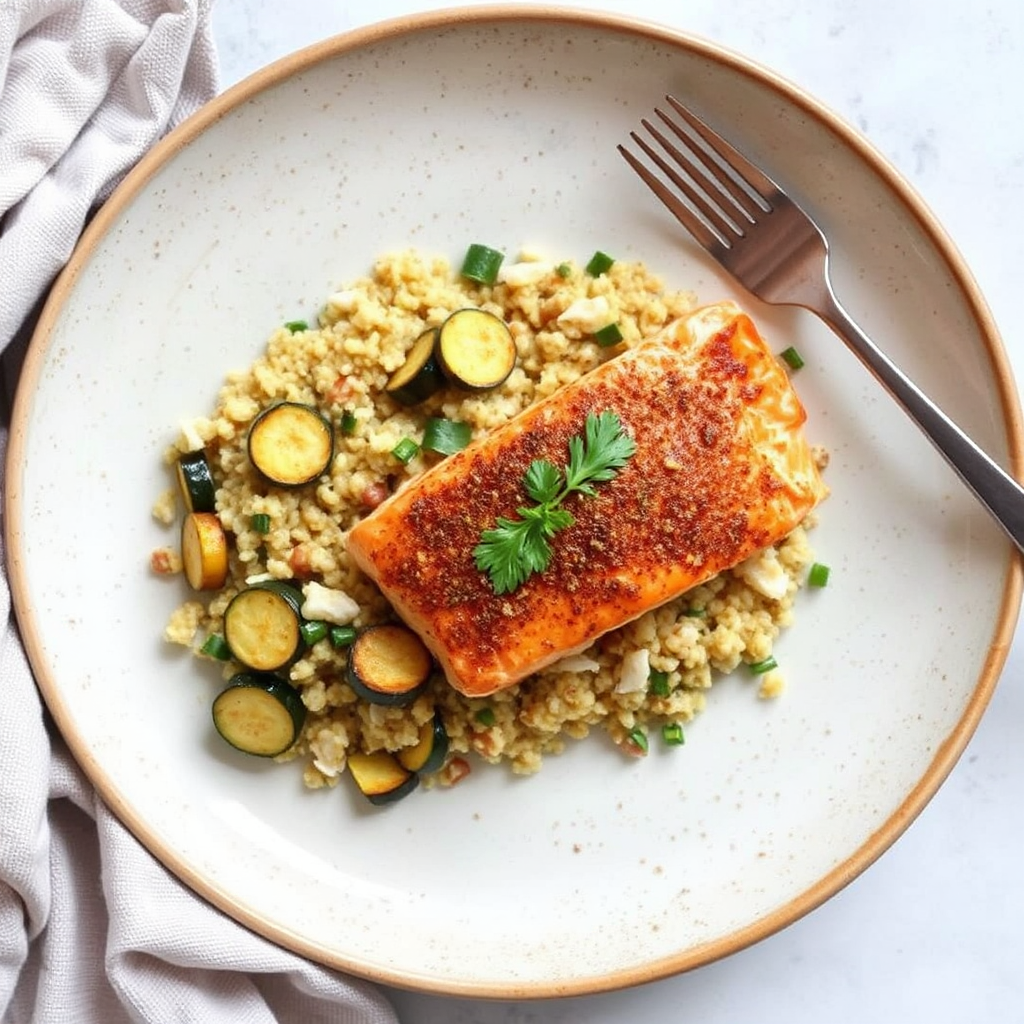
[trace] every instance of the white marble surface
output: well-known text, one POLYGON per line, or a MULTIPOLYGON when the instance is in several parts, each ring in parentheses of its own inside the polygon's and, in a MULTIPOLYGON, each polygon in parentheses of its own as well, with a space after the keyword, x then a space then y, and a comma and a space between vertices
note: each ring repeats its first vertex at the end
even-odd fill
MULTIPOLYGON (((1024 640, 1018 638, 988 713, 956 769, 908 832, 869 870, 826 905, 772 938, 727 959, 686 975, 620 993, 550 1002, 511 1003, 467 1001, 397 991, 390 994, 404 1024, 603 1024, 620 1021, 783 1022, 988 1022, 1024 1022, 1024 640)), ((1019 380, 1024 380, 1024 331, 1017 316, 1024 252, 1024 8, 1020 0, 948 5, 919 0, 608 0, 561 5, 627 13, 699 34, 764 63, 812 93, 864 133, 914 185, 946 227, 972 268, 993 310, 1019 380)), ((216 0, 214 16, 223 85, 228 86, 267 63, 318 39, 368 23, 437 6, 409 0, 216 0)))

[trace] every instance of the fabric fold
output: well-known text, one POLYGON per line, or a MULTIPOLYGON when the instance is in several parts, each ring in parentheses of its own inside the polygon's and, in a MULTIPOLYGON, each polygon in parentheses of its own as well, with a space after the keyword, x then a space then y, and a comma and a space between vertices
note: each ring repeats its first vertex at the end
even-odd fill
MULTIPOLYGON (((200 898, 155 860, 100 800, 50 722, 39 696, 14 619, 3 548, 0 543, 0 946, 0 1019, 6 1024, 34 1021, 167 1022, 396 1024, 394 1012, 377 987, 305 960, 261 938, 200 898)), ((24 343, 47 289, 67 261, 89 217, 151 146, 216 93, 216 62, 209 21, 210 0, 0 0, 0 363, 3 373, 0 461, 5 460, 11 389, 16 379, 24 343)))

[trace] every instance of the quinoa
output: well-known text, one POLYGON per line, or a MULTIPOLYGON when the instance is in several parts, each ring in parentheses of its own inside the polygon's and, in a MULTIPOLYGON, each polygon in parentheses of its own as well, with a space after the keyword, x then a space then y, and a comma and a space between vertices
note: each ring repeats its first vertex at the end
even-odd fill
MULTIPOLYGON (((274 331, 254 364, 227 377, 212 413, 187 421, 165 459, 173 467, 181 453, 204 447, 216 481, 216 511, 231 541, 227 583, 212 595, 193 595, 174 614, 163 635, 197 654, 208 635, 222 633, 224 610, 251 579, 312 580, 349 595, 359 605, 355 628, 394 620, 394 613, 376 586, 351 563, 344 544, 348 530, 387 496, 425 471, 438 457, 422 450, 404 464, 391 453, 403 438, 419 439, 428 416, 441 416, 469 424, 475 439, 686 313, 696 305, 692 292, 669 289, 642 264, 618 261, 598 277, 571 260, 556 264, 523 254, 492 287, 462 279, 444 259, 405 250, 379 259, 370 274, 329 295, 314 325, 291 323, 274 331), (465 306, 485 309, 508 323, 517 348, 517 365, 501 387, 477 394, 448 387, 413 407, 403 407, 384 392, 418 335, 465 306), (248 426, 260 411, 279 400, 311 404, 337 425, 334 456, 329 471, 311 485, 291 490, 270 487, 254 470, 245 451, 248 426), (593 332, 614 322, 623 336, 619 344, 602 348, 593 332), (253 515, 268 517, 269 531, 253 529, 253 515)), ((333 787, 344 774, 349 752, 397 751, 416 744, 421 726, 440 715, 450 739, 450 761, 426 783, 448 785, 465 775, 464 754, 507 765, 517 774, 534 774, 547 756, 596 730, 624 751, 636 753, 635 730, 655 735, 665 723, 687 724, 701 711, 715 676, 771 658, 775 638, 792 622, 794 599, 814 558, 807 538, 811 518, 776 545, 596 641, 590 648, 487 698, 467 698, 438 677, 409 707, 385 707, 360 700, 345 680, 345 654, 325 639, 308 648, 287 672, 308 710, 300 739, 279 760, 300 760, 308 788, 333 787)), ((775 697, 786 685, 780 668, 750 679, 759 697, 775 697)), ((153 514, 169 523, 166 495, 160 497, 153 514)), ((222 666, 224 679, 239 671, 230 661, 222 666)))

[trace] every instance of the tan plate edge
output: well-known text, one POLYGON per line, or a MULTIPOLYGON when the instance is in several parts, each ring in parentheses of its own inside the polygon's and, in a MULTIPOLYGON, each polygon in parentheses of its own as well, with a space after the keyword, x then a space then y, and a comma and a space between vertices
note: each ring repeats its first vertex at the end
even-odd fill
POLYGON ((49 293, 29 348, 15 401, 7 459, 8 478, 3 511, 8 570, 23 638, 44 699, 71 751, 108 806, 145 847, 197 893, 247 927, 297 953, 376 982, 424 991, 485 998, 534 999, 600 993, 657 980, 707 964, 762 940, 816 908, 859 875, 896 841, 942 784, 970 740, 990 700, 1007 657, 1019 614, 1024 578, 1021 560, 1011 548, 998 618, 985 664, 963 717, 937 751, 929 767, 902 805, 857 851, 801 895, 749 925, 722 938, 639 967, 567 983, 496 986, 474 982, 438 984, 434 979, 399 976, 344 960, 290 930, 271 925, 190 868, 148 830, 89 753, 45 667, 41 640, 31 613, 18 600, 28 592, 20 552, 22 482, 18 468, 24 460, 28 411, 34 386, 42 371, 48 338, 68 296, 97 243, 106 235, 123 209, 168 160, 226 114, 269 87, 320 62, 388 38, 455 25, 505 21, 543 21, 610 29, 673 44, 735 69, 803 108, 867 161, 924 230, 953 273, 976 320, 996 376, 1013 471, 1019 478, 1024 470, 1024 431, 1021 408, 1007 356, 992 315, 965 261, 926 204, 903 177, 869 142, 828 108, 780 75, 707 39, 650 22, 584 9, 495 5, 440 10, 383 21, 316 43, 271 64, 219 95, 153 147, 132 170, 87 227, 73 255, 49 293))

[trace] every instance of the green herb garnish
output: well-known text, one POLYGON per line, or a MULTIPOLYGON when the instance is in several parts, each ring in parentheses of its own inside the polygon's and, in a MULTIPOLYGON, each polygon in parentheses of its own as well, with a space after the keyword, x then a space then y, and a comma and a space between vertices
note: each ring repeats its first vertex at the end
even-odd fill
POLYGON ((289 330, 289 332, 293 334, 309 330, 308 322, 304 320, 292 320, 294 321, 289 321, 284 324, 285 328, 289 330))
POLYGON ((583 436, 575 435, 569 440, 569 462, 563 471, 548 460, 533 460, 523 478, 523 485, 527 494, 536 504, 517 508, 519 519, 499 517, 494 528, 484 530, 473 554, 478 569, 488 574, 495 592, 499 594, 513 591, 535 573, 546 569, 552 556, 551 540, 557 532, 572 525, 575 521, 571 513, 559 506, 572 493, 595 496, 594 484, 611 480, 636 451, 635 441, 624 429, 618 416, 609 410, 599 414, 587 413, 583 436))

